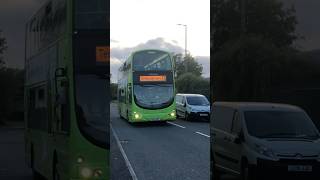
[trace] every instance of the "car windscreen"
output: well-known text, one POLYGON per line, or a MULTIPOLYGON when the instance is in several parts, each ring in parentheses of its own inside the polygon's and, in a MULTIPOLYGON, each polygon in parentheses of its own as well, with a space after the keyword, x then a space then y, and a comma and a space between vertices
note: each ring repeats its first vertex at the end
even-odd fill
POLYGON ((285 111, 245 111, 244 113, 246 125, 248 130, 248 133, 253 136, 261 138, 299 138, 316 139, 320 139, 319 133, 316 128, 312 121, 308 117, 305 113, 301 112, 285 111))
POLYGON ((200 96, 190 96, 186 97, 186 98, 189 105, 202 106, 208 106, 209 104, 209 100, 208 102, 207 98, 200 96))

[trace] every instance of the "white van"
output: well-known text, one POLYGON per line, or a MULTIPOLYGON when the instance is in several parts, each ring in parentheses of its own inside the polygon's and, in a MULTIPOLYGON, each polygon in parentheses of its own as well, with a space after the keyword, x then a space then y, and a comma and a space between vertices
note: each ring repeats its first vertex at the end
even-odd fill
POLYGON ((180 117, 186 119, 184 120, 204 119, 209 120, 210 116, 210 104, 208 100, 204 95, 196 94, 177 94, 176 97, 176 115, 178 119, 180 117))
POLYGON ((211 126, 211 159, 213 175, 214 179, 220 179, 221 172, 231 174, 247 179, 260 179, 259 175, 273 175, 276 179, 280 177, 286 177, 305 175, 311 178, 316 178, 320 179, 320 135, 318 130, 305 111, 298 107, 289 105, 268 103, 250 103, 228 102, 215 102, 212 107, 211 126))

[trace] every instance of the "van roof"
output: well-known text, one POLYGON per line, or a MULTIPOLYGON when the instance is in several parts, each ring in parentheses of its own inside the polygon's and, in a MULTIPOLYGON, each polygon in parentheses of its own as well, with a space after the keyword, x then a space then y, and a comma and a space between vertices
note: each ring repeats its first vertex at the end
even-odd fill
POLYGON ((175 95, 186 96, 199 96, 203 97, 205 95, 197 94, 185 94, 179 93, 175 95))
POLYGON ((229 107, 242 110, 269 110, 274 109, 278 110, 295 111, 301 111, 302 109, 297 106, 286 104, 277 103, 259 102, 215 102, 214 101, 213 106, 220 106, 229 107))

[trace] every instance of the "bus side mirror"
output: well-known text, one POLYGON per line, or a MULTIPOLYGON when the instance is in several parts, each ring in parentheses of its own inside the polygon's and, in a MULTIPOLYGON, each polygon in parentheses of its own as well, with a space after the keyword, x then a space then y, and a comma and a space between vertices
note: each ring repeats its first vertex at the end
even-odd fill
MULTIPOLYGON (((58 78, 61 78, 66 77, 67 73, 66 69, 64 68, 57 68, 55 71, 54 83, 55 85, 55 93, 58 94, 58 78)), ((67 87, 68 85, 68 83, 66 79, 64 82, 63 80, 60 86, 63 87, 67 87)))
POLYGON ((55 71, 55 78, 60 77, 65 77, 67 73, 66 74, 66 69, 64 68, 57 68, 55 71))

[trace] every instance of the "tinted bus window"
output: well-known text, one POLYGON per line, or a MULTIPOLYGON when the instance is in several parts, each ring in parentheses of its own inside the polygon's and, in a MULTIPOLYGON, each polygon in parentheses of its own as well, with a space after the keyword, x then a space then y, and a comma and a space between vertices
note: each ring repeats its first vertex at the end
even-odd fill
POLYGON ((107 5, 107 0, 75 0, 75 28, 78 29, 106 29, 107 27, 107 9, 108 3, 107 5))
POLYGON ((172 70, 171 62, 169 54, 165 52, 159 51, 155 51, 151 50, 149 51, 144 51, 135 53, 135 54, 133 57, 133 70, 136 71, 155 71, 153 70, 160 71, 165 71, 172 70))

